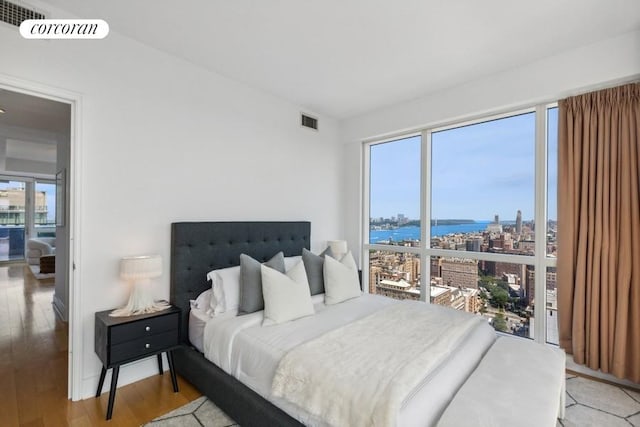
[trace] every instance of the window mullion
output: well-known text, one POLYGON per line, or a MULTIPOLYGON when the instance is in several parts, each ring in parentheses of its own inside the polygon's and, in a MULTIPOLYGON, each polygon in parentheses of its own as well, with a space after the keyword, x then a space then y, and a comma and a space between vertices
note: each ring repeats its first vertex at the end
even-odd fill
POLYGON ((361 240, 362 244, 361 267, 362 288, 365 293, 369 293, 370 274, 369 257, 369 251, 368 246, 370 242, 369 237, 369 231, 371 226, 370 221, 370 172, 370 155, 371 143, 362 144, 362 169, 363 173, 362 181, 362 204, 361 208, 364 221, 362 221, 361 240))
POLYGON ((538 105, 536 109, 535 156, 535 278, 534 287, 535 291, 534 324, 534 340, 543 344, 546 340, 546 257, 547 203, 546 197, 547 191, 547 162, 546 131, 547 127, 546 118, 546 109, 544 105, 538 105))
POLYGON ((430 261, 430 257, 427 250, 430 246, 431 234, 431 155, 431 130, 424 130, 421 137, 422 142, 421 149, 421 221, 421 240, 420 244, 421 254, 421 286, 420 299, 425 302, 430 303, 430 286, 431 280, 430 261))

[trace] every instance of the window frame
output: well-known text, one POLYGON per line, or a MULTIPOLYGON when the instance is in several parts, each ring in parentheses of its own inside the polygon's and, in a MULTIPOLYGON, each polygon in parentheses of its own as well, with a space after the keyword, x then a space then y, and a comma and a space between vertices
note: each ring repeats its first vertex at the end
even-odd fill
MULTIPOLYGON (((547 241, 548 207, 547 169, 548 155, 548 110, 557 106, 557 102, 536 104, 527 108, 510 110, 496 114, 477 116, 473 118, 453 121, 438 125, 426 126, 416 131, 396 134, 382 139, 370 139, 362 142, 362 217, 361 221, 362 263, 362 282, 368 284, 370 280, 370 264, 369 251, 374 250, 418 254, 420 258, 420 274, 423 279, 427 277, 430 285, 431 271, 430 260, 432 256, 448 257, 522 264, 534 266, 535 276, 534 288, 536 296, 542 296, 542 301, 534 305, 534 331, 533 340, 540 343, 554 345, 547 342, 546 305, 546 272, 548 267, 557 267, 557 259, 546 254, 547 241), (448 249, 431 248, 431 193, 432 133, 514 116, 535 112, 534 163, 534 224, 545 224, 545 227, 535 227, 535 256, 482 252, 460 251, 448 249), (420 190, 420 216, 421 230, 420 245, 416 247, 399 246, 369 243, 370 224, 371 178, 370 150, 372 146, 417 136, 421 135, 420 190)), ((422 285, 420 289, 420 300, 430 304, 430 287, 422 285)), ((369 286, 362 286, 365 292, 369 293, 369 286)))

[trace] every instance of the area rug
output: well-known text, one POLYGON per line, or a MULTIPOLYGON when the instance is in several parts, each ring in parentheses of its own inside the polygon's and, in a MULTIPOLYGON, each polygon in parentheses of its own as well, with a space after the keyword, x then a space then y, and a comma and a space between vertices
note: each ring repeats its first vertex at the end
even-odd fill
POLYGON ((203 396, 181 407, 155 419, 144 426, 152 427, 220 427, 239 426, 213 403, 203 396))
MULTIPOLYGON (((566 412, 564 420, 557 422, 557 426, 572 427, 627 427, 631 426, 640 427, 640 392, 568 374, 567 379, 566 412)), ((144 425, 152 427, 160 426, 165 427, 181 426, 190 427, 225 427, 238 425, 204 396, 144 425)))
POLYGON ((55 278, 55 273, 40 273, 40 269, 39 265, 36 265, 28 264, 28 266, 32 273, 36 279, 41 280, 53 278, 55 278))

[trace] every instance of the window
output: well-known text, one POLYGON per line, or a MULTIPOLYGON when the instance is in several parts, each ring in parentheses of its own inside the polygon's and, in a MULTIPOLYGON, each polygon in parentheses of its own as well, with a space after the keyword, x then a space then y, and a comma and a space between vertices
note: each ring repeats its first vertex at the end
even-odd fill
POLYGON ((547 158, 547 246, 546 250, 547 256, 556 257, 557 243, 556 237, 557 231, 557 193, 558 171, 558 108, 554 107, 547 110, 547 123, 548 127, 547 136, 548 145, 547 158))
POLYGON ((56 185, 52 182, 35 181, 34 213, 34 219, 35 235, 38 237, 55 237, 56 215, 56 185))
POLYGON ((534 255, 533 236, 535 168, 535 112, 523 114, 440 131, 432 133, 431 192, 431 247, 456 250, 493 252, 534 255))
POLYGON ((547 108, 547 142, 548 146, 547 157, 547 219, 546 262, 549 266, 546 270, 545 287, 546 299, 545 303, 546 317, 546 342, 559 345, 558 329, 557 302, 556 269, 555 265, 550 258, 556 258, 557 254, 557 193, 558 171, 558 107, 547 108))
POLYGON ((370 220, 369 243, 375 243, 394 244, 420 240, 420 175, 421 141, 420 135, 374 145, 370 147, 370 220))
POLYGON ((369 262, 368 281, 368 292, 399 299, 420 299, 420 255, 414 251, 420 246, 421 234, 420 218, 421 164, 421 136, 417 135, 401 139, 371 145, 369 149, 369 200, 368 241, 371 245, 367 254, 369 262), (376 249, 377 246, 384 246, 382 250, 376 249))
POLYGON ((0 260, 4 261, 21 259, 24 258, 26 194, 26 182, 17 180, 12 180, 8 179, 0 181, 0 260))
POLYGON ((441 128, 426 129, 419 135, 413 135, 391 141, 365 143, 365 187, 369 189, 365 202, 365 217, 364 270, 369 292, 401 299, 418 299, 483 316, 497 331, 553 343, 557 343, 555 267, 557 221, 557 107, 540 105, 529 110, 441 128), (430 223, 427 231, 420 227, 430 223))

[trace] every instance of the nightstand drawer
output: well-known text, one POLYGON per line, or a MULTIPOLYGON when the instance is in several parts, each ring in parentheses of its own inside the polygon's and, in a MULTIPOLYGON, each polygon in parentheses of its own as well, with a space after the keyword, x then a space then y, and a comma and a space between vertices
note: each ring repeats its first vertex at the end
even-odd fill
POLYGON ((137 339, 111 346, 111 363, 116 364, 127 360, 141 357, 147 354, 153 354, 154 352, 174 346, 178 344, 178 337, 179 333, 178 329, 137 339))
POLYGON ((165 315, 149 318, 110 327, 111 341, 111 345, 115 347, 118 344, 135 340, 141 339, 173 330, 177 330, 179 324, 178 313, 173 313, 165 315))

